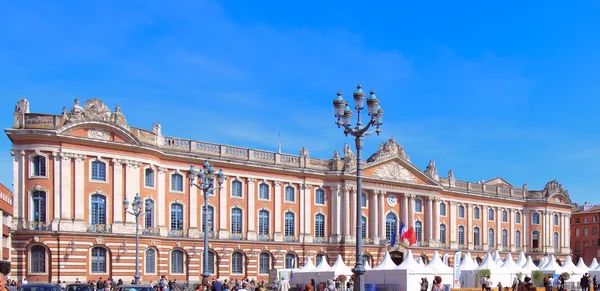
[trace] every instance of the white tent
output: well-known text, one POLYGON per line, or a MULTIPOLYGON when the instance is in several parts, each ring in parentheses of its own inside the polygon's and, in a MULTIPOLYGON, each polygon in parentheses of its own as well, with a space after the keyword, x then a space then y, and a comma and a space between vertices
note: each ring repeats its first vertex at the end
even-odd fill
POLYGON ((465 254, 459 267, 461 271, 468 271, 476 269, 479 265, 473 260, 469 252, 465 254))
MULTIPOLYGON (((590 267, 586 266, 584 262, 582 257, 580 257, 578 262, 576 266, 580 269, 584 271, 584 272, 588 272, 590 269, 590 267)), ((595 258, 594 259, 595 261, 595 258)))
POLYGON ((593 259, 590 265, 589 266, 590 271, 592 269, 596 269, 594 268, 598 267, 598 263, 596 258, 593 258, 593 259))
POLYGON ((492 280, 494 287, 498 282, 502 282, 503 286, 509 286, 510 283, 512 283, 512 278, 511 273, 501 267, 497 265, 492 255, 488 253, 482 262, 478 267, 471 271, 461 272, 463 284, 462 287, 469 288, 480 287, 480 279, 478 272, 482 270, 490 270, 490 279, 492 280))
POLYGON ((379 265, 366 272, 364 276, 366 284, 385 284, 387 278, 391 278, 391 274, 387 271, 397 268, 397 266, 392 260, 390 255, 387 250, 382 261, 379 265))
POLYGON ((421 257, 419 257, 421 256, 417 257, 416 262, 420 264, 421 266, 425 266, 425 265, 421 257))
POLYGON ((572 262, 572 259, 570 255, 566 257, 564 262, 562 265, 562 267, 569 270, 570 272, 568 273, 580 274, 584 274, 586 271, 579 268, 572 262))
POLYGON ((301 268, 296 270, 292 270, 292 280, 291 284, 296 284, 296 283, 300 284, 303 282, 310 282, 311 279, 313 279, 312 273, 308 273, 311 272, 316 268, 313 263, 311 258, 309 257, 307 261, 303 267, 301 268), (309 275, 310 276, 305 276, 305 275, 309 275))
POLYGON ((337 259, 333 266, 329 270, 322 272, 320 272, 318 278, 319 278, 319 282, 323 282, 329 279, 334 279, 338 277, 340 275, 346 275, 348 278, 353 274, 350 267, 349 267, 344 263, 341 255, 338 255, 337 259))
MULTIPOLYGON (((524 271, 524 269, 515 262, 513 261, 512 256, 510 253, 508 253, 503 265, 501 266, 506 272, 510 274, 513 279, 517 276, 515 276, 519 273, 526 275, 530 275, 530 272, 524 271)), ((504 281, 502 286, 511 286, 509 285, 504 285, 504 281)), ((511 280, 511 285, 512 283, 513 280, 511 280)))
MULTIPOLYGON (((452 284, 454 275, 454 269, 444 264, 440 257, 438 252, 434 250, 434 253, 430 261, 426 266, 427 271, 432 275, 439 276, 442 278, 442 284, 452 284)), ((429 280, 430 284, 432 283, 432 280, 429 280)))
POLYGON ((496 250, 493 255, 493 257, 492 257, 498 266, 501 266, 504 262, 500 255, 498 250, 496 250))
POLYGON ((526 271, 531 272, 535 270, 539 270, 539 266, 538 268, 533 262, 531 256, 528 256, 526 262, 522 267, 523 270, 526 271))
MULTIPOLYGON (((421 266, 414 258, 411 250, 408 250, 402 263, 396 268, 392 270, 386 271, 391 275, 386 277, 385 284, 395 284, 400 285, 400 290, 419 290, 420 288, 421 279, 424 277, 430 277, 436 275, 435 273, 425 267, 421 266)), ((441 280, 444 282, 444 279, 441 280)))
POLYGON ((561 274, 568 271, 568 270, 562 267, 557 263, 555 258, 552 254, 548 260, 548 263, 544 266, 539 269, 548 275, 548 273, 553 274, 561 274))
POLYGON ((521 251, 518 258, 516 262, 516 264, 520 267, 524 266, 527 261, 527 259, 524 253, 524 251, 521 251))
MULTIPOLYGON (((302 273, 300 273, 302 277, 302 279, 306 278, 310 278, 308 281, 309 283, 311 279, 315 279, 316 282, 323 282, 327 280, 328 279, 334 279, 332 278, 320 277, 320 274, 330 270, 331 268, 326 259, 323 259, 319 265, 315 268, 313 270, 302 273)), ((296 284, 296 283, 300 284, 304 283, 305 285, 307 281, 296 280, 296 278, 293 278, 293 282, 292 283, 296 284)), ((294 272, 293 275, 296 276, 297 272, 294 272)))
MULTIPOLYGON (((595 268, 591 268, 589 271, 589 275, 593 277, 594 276, 600 277, 600 266, 598 263, 597 265, 597 260, 596 262, 597 266, 595 268)), ((592 264, 594 263, 596 259, 593 260, 592 264)))
POLYGON ((547 257, 543 257, 540 261, 537 266, 539 268, 541 268, 545 267, 548 262, 548 258, 547 257))

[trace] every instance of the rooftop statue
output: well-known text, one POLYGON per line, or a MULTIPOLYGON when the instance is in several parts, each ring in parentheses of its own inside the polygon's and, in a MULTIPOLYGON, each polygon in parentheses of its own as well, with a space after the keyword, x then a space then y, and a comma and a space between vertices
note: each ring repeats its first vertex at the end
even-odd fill
POLYGON ((65 118, 65 124, 73 123, 74 122, 87 120, 88 121, 100 121, 109 122, 122 127, 129 129, 124 115, 121 111, 119 105, 117 105, 114 113, 111 113, 110 109, 100 100, 96 98, 93 98, 86 101, 83 107, 80 104, 80 99, 76 98, 69 112, 66 107, 63 107, 63 118, 65 118))

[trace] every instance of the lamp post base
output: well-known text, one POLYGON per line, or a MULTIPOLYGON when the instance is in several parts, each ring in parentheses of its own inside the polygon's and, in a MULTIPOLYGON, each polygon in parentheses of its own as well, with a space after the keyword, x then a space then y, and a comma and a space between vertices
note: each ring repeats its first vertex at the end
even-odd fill
POLYGON ((202 278, 202 284, 207 284, 209 280, 210 275, 211 274, 206 271, 201 274, 202 278))
POLYGON ((134 279, 135 285, 139 285, 140 284, 140 280, 141 276, 136 274, 135 276, 134 274, 134 279))

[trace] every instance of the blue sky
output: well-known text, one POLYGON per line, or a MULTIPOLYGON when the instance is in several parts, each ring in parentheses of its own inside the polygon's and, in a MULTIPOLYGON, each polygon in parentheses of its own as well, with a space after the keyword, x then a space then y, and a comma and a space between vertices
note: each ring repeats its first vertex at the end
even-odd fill
MULTIPOLYGON (((600 174, 599 119, 600 31, 599 1, 508 1, 495 3, 484 1, 394 1, 237 1, 110 1, 33 2, 25 5, 17 1, 4 1, 0 6, 0 113, 5 127, 11 127, 13 107, 21 96, 30 99, 32 112, 60 113, 63 106, 71 106, 74 98, 100 97, 111 109, 119 103, 131 126, 150 128, 153 122, 161 121, 165 135, 276 151, 277 135, 281 133, 284 152, 297 153, 305 145, 312 157, 329 158, 349 141, 335 125, 331 102, 340 88, 349 99, 358 80, 367 89, 374 87, 385 111, 382 136, 366 138, 366 157, 393 135, 418 167, 424 169, 430 159, 435 157, 440 174, 445 175, 452 168, 457 179, 475 181, 501 176, 517 187, 527 183, 530 189, 539 189, 554 178, 570 191, 573 201, 598 203, 597 178, 600 174)), ((10 140, 0 137, 0 183, 12 185, 10 140)))

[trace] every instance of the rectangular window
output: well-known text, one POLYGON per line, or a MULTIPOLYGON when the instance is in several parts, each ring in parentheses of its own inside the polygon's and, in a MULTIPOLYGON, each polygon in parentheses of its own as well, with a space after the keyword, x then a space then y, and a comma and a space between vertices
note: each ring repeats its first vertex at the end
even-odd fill
POLYGON ((588 219, 586 216, 584 219, 584 223, 588 223, 588 219))
POLYGON ((259 273, 262 274, 268 274, 268 273, 270 269, 270 258, 268 254, 264 253, 260 255, 259 269, 259 273))
POLYGON ((580 236, 580 230, 578 227, 575 231, 575 236, 578 237, 580 236))
POLYGON ((262 183, 259 187, 259 199, 265 200, 269 200, 269 185, 262 183))
POLYGON ((580 223, 580 218, 575 218, 575 223, 580 223))
POLYGON ((148 249, 147 251, 146 249, 145 272, 147 274, 154 274, 156 273, 155 258, 155 253, 154 249, 148 249))
POLYGON ((325 205, 325 191, 322 189, 317 189, 315 193, 316 197, 315 199, 315 203, 318 205, 325 205))
POLYGON ((584 229, 584 236, 588 236, 588 229, 586 226, 584 229))
POLYGON ((415 199, 414 204, 415 202, 415 212, 420 212, 418 213, 422 212, 422 200, 420 199, 415 199))
POLYGON ((94 161, 91 163, 92 167, 92 174, 91 178, 92 180, 101 181, 106 181, 106 165, 104 162, 98 161, 94 161))
POLYGON ((147 168, 145 171, 145 186, 148 187, 154 187, 154 171, 151 169, 147 168))

